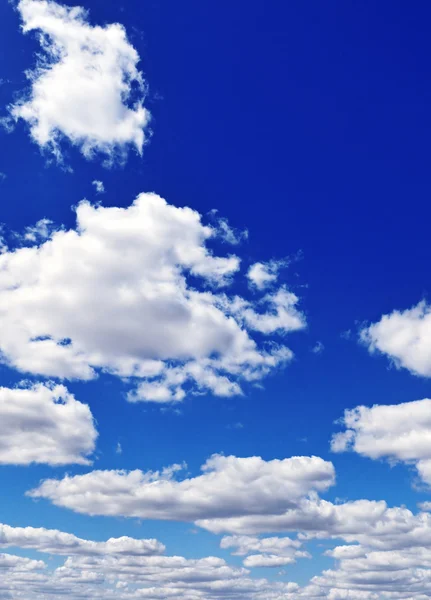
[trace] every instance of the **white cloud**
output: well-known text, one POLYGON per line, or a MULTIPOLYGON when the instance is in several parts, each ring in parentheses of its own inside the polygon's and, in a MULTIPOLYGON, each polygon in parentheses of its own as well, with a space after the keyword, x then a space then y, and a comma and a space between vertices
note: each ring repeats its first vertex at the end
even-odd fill
POLYGON ((297 296, 282 286, 276 292, 267 294, 256 304, 265 308, 264 312, 256 311, 252 303, 246 301, 237 297, 231 306, 232 313, 252 330, 267 334, 273 333, 279 331, 286 333, 302 329, 305 327, 305 320, 304 316, 296 307, 299 301, 297 296))
POLYGON ((32 571, 46 567, 43 561, 32 560, 18 556, 7 554, 2 553, 0 556, 0 570, 14 570, 15 572, 32 571))
MULTIPOLYGON (((253 579, 249 577, 249 570, 228 565, 224 560, 211 556, 195 559, 188 559, 181 556, 148 556, 127 552, 100 554, 98 547, 95 553, 78 552, 66 559, 63 565, 52 570, 43 562, 0 553, 0 598, 18 597, 24 600, 42 599, 48 597, 66 597, 75 600, 86 598, 110 600, 134 600, 138 599, 161 600, 172 598, 179 600, 213 600, 249 598, 253 600, 291 600, 290 594, 299 588, 294 583, 271 582, 265 579, 253 579)), ((52 544, 54 553, 62 554, 67 544, 56 537, 52 544)), ((51 551, 51 541, 45 546, 46 536, 42 529, 42 551, 51 551)), ((38 546, 25 539, 22 548, 33 548, 38 546)), ((39 530, 32 530, 36 541, 39 530)), ((72 539, 71 544, 72 552, 76 547, 72 539)))
POLYGON ((14 388, 0 388, 0 464, 26 465, 32 463, 42 463, 51 465, 78 464, 90 464, 89 455, 94 451, 97 434, 89 407, 75 399, 64 386, 58 385, 36 384, 30 387, 14 388))
POLYGON ((22 28, 24 33, 37 31, 42 50, 35 68, 28 73, 31 87, 29 93, 9 108, 14 120, 23 119, 29 124, 32 139, 42 148, 49 148, 59 159, 61 155, 60 144, 64 137, 78 147, 88 159, 96 153, 102 153, 112 161, 118 156, 123 157, 131 144, 141 153, 145 139, 144 131, 148 124, 150 115, 143 105, 144 85, 142 74, 137 68, 139 55, 128 40, 124 29, 119 23, 102 26, 93 26, 88 23, 86 10, 79 7, 72 8, 47 0, 19 0, 18 7, 23 23, 22 28))
POLYGON ((26 227, 23 234, 19 235, 15 234, 18 239, 25 243, 39 243, 47 239, 52 235, 56 228, 53 222, 47 218, 43 218, 38 221, 35 225, 26 227))
POLYGON ((2 360, 20 371, 48 377, 93 379, 101 370, 122 377, 134 377, 139 385, 128 399, 168 402, 181 400, 188 390, 210 391, 216 395, 227 396, 241 393, 241 381, 256 381, 292 358, 291 349, 277 343, 274 337, 259 347, 250 332, 256 330, 265 334, 283 334, 305 326, 305 319, 296 306, 298 298, 284 287, 254 304, 237 296, 231 299, 216 289, 228 285, 239 269, 240 259, 235 255, 215 256, 207 246, 218 232, 203 224, 200 215, 189 208, 176 208, 154 194, 141 194, 129 208, 93 206, 86 201, 77 205, 77 229, 52 231, 48 240, 0 254, 0 347, 2 360))
POLYGON ((108 555, 150 556, 163 553, 165 549, 164 545, 154 539, 136 539, 128 537, 111 538, 104 542, 98 542, 81 539, 71 534, 56 530, 28 527, 13 527, 0 523, 0 548, 17 547, 36 550, 40 552, 58 555, 83 555, 87 556, 108 555))
POLYGON ((104 193, 105 191, 104 183, 102 181, 98 180, 94 180, 92 183, 92 184, 95 188, 95 189, 98 194, 104 193))
POLYGON ((179 600, 239 600, 243 598, 254 600, 294 600, 291 594, 299 590, 295 583, 271 582, 266 579, 253 579, 248 577, 248 570, 227 565, 223 560, 216 557, 207 557, 199 559, 187 559, 180 556, 162 557, 115 557, 111 556, 99 557, 76 557, 68 558, 63 565, 53 570, 48 570, 45 563, 10 555, 0 555, 0 567, 2 574, 0 581, 0 598, 18 598, 25 600, 41 600, 47 597, 65 597, 75 600, 86 598, 109 600, 165 600, 170 597, 179 600))
POLYGON ((251 555, 246 557, 243 562, 244 566, 248 568, 261 568, 265 567, 274 568, 284 566, 295 563, 297 561, 292 557, 283 555, 263 554, 258 554, 256 555, 251 555))
POLYGON ((248 238, 248 230, 239 230, 234 228, 229 224, 227 220, 223 218, 219 218, 217 221, 217 229, 219 237, 224 241, 229 244, 233 245, 237 245, 248 238))
POLYGON ((260 538, 248 536, 226 536, 221 539, 220 547, 224 549, 231 548, 237 548, 232 554, 240 556, 248 555, 243 562, 244 566, 249 568, 258 567, 279 567, 295 563, 298 558, 310 558, 311 556, 306 552, 299 550, 301 543, 299 540, 293 540, 287 537, 260 538))
POLYGON ((423 301, 410 309, 402 311, 396 310, 389 314, 383 315, 379 321, 363 328, 360 333, 360 339, 366 345, 371 353, 378 352, 387 355, 398 368, 406 368, 413 374, 426 377, 431 377, 431 307, 423 301))
POLYGON ((56 504, 85 514, 123 516, 156 519, 194 521, 204 519, 229 518, 246 515, 282 514, 287 509, 296 507, 301 499, 312 491, 324 491, 335 482, 333 465, 317 457, 295 457, 282 460, 265 461, 259 457, 242 458, 213 455, 202 467, 202 475, 177 481, 174 474, 181 469, 177 464, 161 472, 123 471, 94 471, 84 475, 68 476, 61 480, 49 479, 42 482, 39 487, 27 493, 34 498, 46 498, 56 504))
POLYGON ((338 559, 338 568, 324 571, 321 576, 312 578, 312 583, 322 589, 322 596, 332 599, 372 599, 391 598, 403 600, 426 600, 431 597, 431 549, 422 547, 393 551, 375 551, 369 548, 360 546, 341 546, 326 554, 338 559))
POLYGON ((280 269, 286 267, 288 263, 284 260, 274 260, 266 262, 258 262, 251 265, 248 271, 247 276, 251 285, 255 287, 259 290, 262 290, 266 288, 277 281, 279 272, 280 269))
POLYGON ((415 464, 422 478, 426 483, 431 484, 431 400, 426 399, 395 405, 375 405, 371 407, 360 406, 350 410, 346 410, 342 421, 347 430, 334 435, 331 442, 331 447, 334 452, 353 451, 361 455, 375 459, 384 458, 394 462, 399 461, 415 464))

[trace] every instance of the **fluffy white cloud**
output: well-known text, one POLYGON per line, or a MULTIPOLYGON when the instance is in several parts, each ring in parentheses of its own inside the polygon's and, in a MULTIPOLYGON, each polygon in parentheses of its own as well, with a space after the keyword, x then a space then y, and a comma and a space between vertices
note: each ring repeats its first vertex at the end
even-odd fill
POLYGON ((424 300, 410 309, 402 311, 395 311, 382 317, 378 322, 363 328, 360 333, 360 339, 368 348, 370 352, 379 352, 389 357, 397 367, 407 368, 413 374, 431 378, 431 308, 424 300))
POLYGON ((402 461, 408 463, 415 463, 420 475, 426 483, 431 484, 431 399, 403 403, 396 405, 376 405, 372 407, 360 406, 350 410, 346 410, 342 422, 347 430, 334 435, 331 442, 331 449, 335 452, 353 451, 361 455, 376 459, 385 458, 391 461, 402 461))
POLYGON ((104 183, 102 181, 98 180, 94 180, 92 183, 95 189, 98 194, 104 193, 105 191, 104 183))
POLYGON ((36 384, 32 386, 12 389, 0 387, 0 464, 26 465, 32 463, 42 463, 51 465, 78 464, 90 464, 88 457, 94 450, 97 433, 89 406, 76 400, 63 385, 36 384))
POLYGON ((93 26, 88 23, 86 10, 79 7, 72 8, 47 0, 19 0, 18 7, 23 23, 22 28, 24 33, 38 31, 41 50, 36 67, 28 73, 31 87, 29 93, 9 108, 13 119, 24 119, 29 125, 32 138, 42 148, 48 148, 60 159, 60 141, 65 138, 78 147, 86 157, 91 157, 95 152, 102 153, 112 160, 118 155, 123 156, 131 144, 141 153, 145 139, 144 131, 149 121, 150 115, 143 105, 145 90, 144 81, 137 67, 139 55, 127 38, 124 28, 119 23, 102 26, 93 26))
POLYGON ((283 288, 256 305, 237 297, 230 298, 216 289, 228 285, 240 267, 238 256, 214 256, 207 245, 218 231, 203 224, 200 215, 189 208, 176 208, 155 194, 141 194, 129 208, 93 206, 84 201, 77 206, 77 229, 53 231, 47 240, 2 253, 0 257, 0 347, 2 361, 21 371, 50 377, 92 379, 102 370, 123 377, 135 377, 140 385, 128 399, 167 402, 182 399, 189 388, 208 391, 224 396, 241 393, 240 380, 257 381, 271 370, 291 359, 292 352, 272 338, 260 348, 249 332, 256 330, 265 334, 282 334, 305 327, 305 319, 296 307, 297 297, 283 288))
POLYGON ((181 469, 177 464, 161 472, 123 471, 94 471, 84 475, 69 477, 60 480, 50 479, 43 481, 38 488, 27 493, 30 497, 50 499, 54 504, 87 514, 136 517, 155 519, 192 521, 203 519, 225 519, 245 515, 281 514, 286 510, 297 506, 300 500, 310 492, 325 490, 334 483, 334 469, 332 464, 317 457, 295 457, 282 460, 265 461, 259 457, 242 458, 213 455, 202 467, 203 473, 197 477, 177 480, 174 475, 181 469))
MULTIPOLYGON (((49 570, 44 562, 11 555, 0 555, 0 598, 21 598, 25 600, 42 600, 47 597, 66 597, 75 600, 86 598, 109 600, 135 600, 141 598, 152 600, 164 600, 169 597, 178 600, 217 600, 226 599, 239 600, 245 597, 255 600, 291 600, 290 594, 298 590, 298 585, 291 583, 271 582, 265 579, 251 579, 247 569, 230 566, 222 559, 210 556, 198 559, 189 559, 179 556, 138 556, 127 552, 123 554, 69 556, 62 566, 49 570)), ((54 549, 58 551, 58 539, 54 543, 54 549)))
POLYGON ((228 548, 237 548, 232 554, 241 556, 248 555, 243 562, 244 566, 249 568, 258 567, 279 567, 295 563, 298 558, 311 558, 310 553, 300 550, 301 544, 300 540, 293 540, 287 537, 282 537, 260 538, 248 536, 226 536, 221 539, 220 547, 225 549, 228 548))
POLYGON ((321 575, 312 579, 312 583, 321 589, 324 597, 337 599, 352 598, 376 599, 389 598, 410 600, 425 599, 431 598, 431 549, 420 547, 412 549, 392 551, 376 551, 360 545, 338 547, 326 553, 339 561, 337 568, 325 571, 321 575))
POLYGON ((265 312, 257 312, 252 303, 248 302, 241 298, 236 297, 231 304, 231 312, 250 329, 265 334, 269 334, 277 331, 286 333, 292 331, 299 330, 303 328, 305 324, 303 314, 296 309, 299 299, 294 293, 290 292, 284 287, 280 287, 276 292, 265 295, 257 304, 265 308, 265 312))
POLYGON ((247 276, 251 285, 255 287, 259 290, 263 290, 273 283, 277 281, 280 268, 287 266, 287 262, 283 260, 273 260, 266 262, 258 262, 251 265, 247 273, 247 276))
POLYGON ((24 549, 32 549, 46 553, 60 555, 84 555, 88 556, 109 555, 149 556, 164 553, 165 546, 155 539, 136 539, 124 536, 119 538, 111 538, 104 542, 96 542, 79 538, 71 534, 56 530, 28 527, 12 527, 5 524, 0 524, 0 548, 17 547, 24 549))

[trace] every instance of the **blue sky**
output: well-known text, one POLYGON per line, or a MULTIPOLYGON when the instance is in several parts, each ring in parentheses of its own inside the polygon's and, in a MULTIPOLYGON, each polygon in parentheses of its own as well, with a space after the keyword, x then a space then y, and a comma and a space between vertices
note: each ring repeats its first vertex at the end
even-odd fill
POLYGON ((400 2, 229 2, 83 1, 81 9, 47 0, 23 0, 0 5, 0 192, 1 196, 0 311, 0 566, 0 599, 90 598, 210 600, 272 600, 310 598, 336 600, 431 599, 431 401, 431 311, 429 303, 429 140, 430 133, 429 8, 424 1, 409 7, 400 2))

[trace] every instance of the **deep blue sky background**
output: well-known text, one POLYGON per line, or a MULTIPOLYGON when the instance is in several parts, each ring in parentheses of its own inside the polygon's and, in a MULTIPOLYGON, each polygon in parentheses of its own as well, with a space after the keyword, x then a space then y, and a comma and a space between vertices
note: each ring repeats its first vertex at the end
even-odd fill
MULTIPOLYGON (((241 254, 252 260, 303 254, 285 273, 286 282, 300 297, 309 322, 308 332, 290 335, 288 342, 298 357, 288 368, 265 381, 265 390, 249 390, 245 397, 226 400, 208 397, 187 398, 177 414, 147 405, 127 405, 122 384, 110 377, 84 384, 69 384, 79 399, 90 404, 101 431, 97 468, 154 468, 186 460, 192 473, 214 452, 284 458, 293 454, 316 454, 334 461, 339 483, 327 497, 385 499, 391 504, 414 506, 427 495, 410 489, 411 475, 404 466, 394 468, 354 456, 331 456, 328 442, 344 409, 361 404, 405 402, 430 396, 430 383, 389 367, 385 359, 372 357, 357 342, 357 326, 395 308, 407 308, 429 294, 430 237, 431 41, 429 34, 431 7, 428 2, 348 1, 251 0, 247 2, 184 0, 130 0, 123 2, 84 0, 94 23, 122 21, 142 59, 141 67, 149 84, 148 107, 153 115, 153 136, 142 158, 132 154, 125 169, 104 170, 99 161, 87 162, 69 147, 68 158, 73 174, 47 163, 21 123, 12 135, 0 133, 0 171, 8 176, 0 183, 0 220, 14 230, 46 217, 71 226, 75 219, 70 207, 84 197, 95 198, 91 180, 102 179, 108 192, 100 199, 107 205, 127 206, 140 191, 156 191, 171 203, 191 206, 204 214, 214 207, 235 226, 250 230, 241 254), (310 350, 319 339, 325 351, 317 356, 310 350), (123 455, 115 454, 116 442, 122 442, 123 455), (351 330, 350 340, 341 334, 351 330)), ((179 537, 189 526, 87 518, 26 499, 22 493, 57 470, 46 467, 23 469, 1 467, 1 486, 11 492, 0 497, 0 520, 15 525, 26 525, 56 527, 96 539, 114 535, 155 535, 168 544, 170 551, 193 555, 215 550, 219 540, 203 532, 179 537)), ((0 105, 5 107, 22 88, 30 54, 38 48, 34 38, 20 35, 18 16, 8 2, 0 3, 0 105)), ((0 373, 4 386, 20 378, 5 368, 0 373)), ((293 568, 298 581, 309 566, 302 561, 293 568)))

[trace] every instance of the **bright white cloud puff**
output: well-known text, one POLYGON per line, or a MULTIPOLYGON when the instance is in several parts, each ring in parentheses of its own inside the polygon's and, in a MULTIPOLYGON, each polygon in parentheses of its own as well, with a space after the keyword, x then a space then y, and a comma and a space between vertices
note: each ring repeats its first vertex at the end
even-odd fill
POLYGON ((247 274, 250 284, 259 290, 262 290, 268 287, 277 281, 280 269, 281 269, 287 266, 287 261, 283 260, 274 260, 266 262, 257 262, 250 266, 247 274))
POLYGON ((32 386, 11 389, 0 387, 0 464, 23 465, 34 463, 41 463, 50 465, 81 464, 90 464, 89 456, 94 451, 97 434, 90 408, 74 398, 63 385, 36 384, 32 386))
POLYGON ((334 435, 331 442, 331 447, 334 452, 352 451, 364 456, 374 459, 384 458, 393 462, 401 461, 410 464, 415 464, 421 477, 426 483, 431 484, 431 400, 425 399, 419 401, 409 402, 396 405, 376 405, 372 407, 360 406, 350 410, 346 410, 342 421, 347 429, 334 435))
POLYGON ((431 377, 431 307, 423 301, 410 309, 402 311, 396 310, 389 314, 383 315, 379 321, 363 328, 360 333, 360 339, 368 348, 371 353, 378 352, 385 355, 394 363, 396 367, 408 369, 413 374, 425 377, 431 377))
POLYGON ((28 123, 32 139, 43 149, 48 149, 61 160, 61 143, 64 138, 79 148, 88 159, 99 152, 111 162, 118 158, 124 159, 129 146, 134 146, 140 154, 146 138, 144 134, 150 119, 149 113, 143 105, 145 87, 142 74, 137 67, 140 57, 128 40, 123 26, 117 23, 103 26, 91 26, 87 19, 87 12, 81 7, 70 8, 48 0, 20 0, 17 6, 22 19, 23 33, 38 32, 41 49, 36 66, 28 75, 31 89, 9 108, 13 120, 22 119, 28 123))
POLYGON ((305 317, 297 308, 298 298, 283 287, 254 304, 236 296, 230 297, 220 289, 229 285, 241 263, 237 256, 214 256, 207 245, 218 231, 202 224, 200 215, 189 208, 174 207, 155 194, 141 194, 129 208, 93 206, 84 201, 77 206, 77 229, 51 231, 47 240, 35 241, 26 246, 0 254, 0 351, 7 364, 23 372, 50 377, 90 380, 101 370, 125 378, 135 377, 139 385, 129 395, 130 401, 147 400, 161 403, 182 400, 187 390, 210 391, 216 395, 227 396, 241 393, 240 381, 258 381, 271 370, 292 358, 291 350, 276 342, 274 335, 301 329, 305 326, 305 317), (268 336, 269 345, 259 344, 250 336, 254 330, 268 336))

